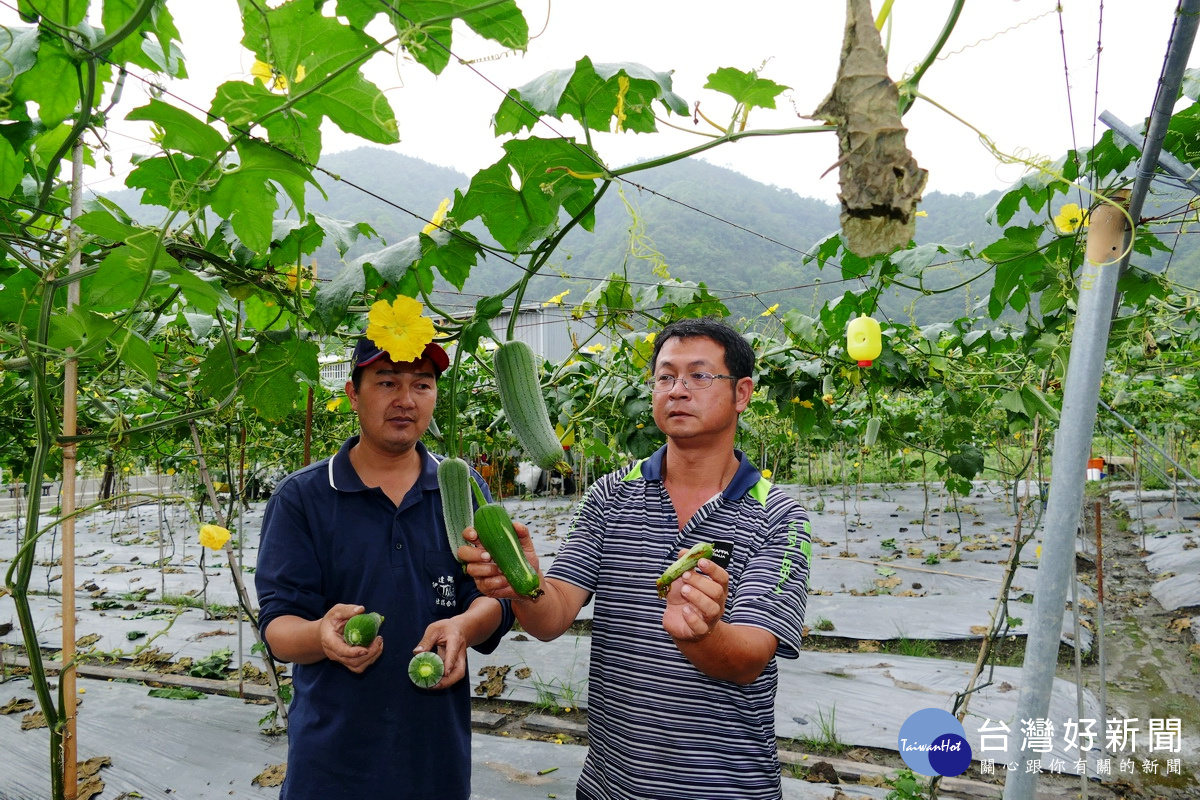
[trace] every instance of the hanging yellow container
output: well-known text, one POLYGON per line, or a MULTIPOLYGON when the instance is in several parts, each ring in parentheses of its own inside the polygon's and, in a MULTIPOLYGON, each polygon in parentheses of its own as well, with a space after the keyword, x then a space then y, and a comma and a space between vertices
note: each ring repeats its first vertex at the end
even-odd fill
POLYGON ((850 321, 847 330, 847 352, 850 358, 857 361, 859 367, 871 367, 873 360, 880 355, 882 348, 880 323, 865 314, 850 321))

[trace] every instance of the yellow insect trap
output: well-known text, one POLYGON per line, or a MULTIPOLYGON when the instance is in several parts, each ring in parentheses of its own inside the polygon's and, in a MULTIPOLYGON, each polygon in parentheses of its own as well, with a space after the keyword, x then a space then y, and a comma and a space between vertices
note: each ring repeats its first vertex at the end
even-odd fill
POLYGON ((847 330, 847 352, 850 358, 856 360, 859 367, 871 367, 872 363, 880 354, 882 349, 880 323, 865 314, 849 322, 847 330))

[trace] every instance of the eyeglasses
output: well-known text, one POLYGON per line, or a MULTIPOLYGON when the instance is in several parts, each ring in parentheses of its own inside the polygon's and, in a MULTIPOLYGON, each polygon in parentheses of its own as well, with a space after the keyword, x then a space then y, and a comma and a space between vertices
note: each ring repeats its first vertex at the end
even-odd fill
POLYGON ((714 380, 721 379, 738 380, 737 376, 727 375, 721 375, 699 372, 690 373, 685 377, 666 374, 657 375, 645 382, 651 392, 656 393, 666 392, 673 389, 677 381, 682 382, 685 388, 693 390, 705 389, 711 386, 714 380))

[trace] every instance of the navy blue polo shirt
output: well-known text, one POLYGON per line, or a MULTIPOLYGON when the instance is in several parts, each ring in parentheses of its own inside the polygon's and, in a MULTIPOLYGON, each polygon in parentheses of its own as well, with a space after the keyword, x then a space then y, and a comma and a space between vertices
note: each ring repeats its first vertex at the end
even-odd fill
MULTIPOLYGON (((421 476, 397 508, 379 487, 366 488, 351 464, 348 451, 359 441, 357 436, 346 441, 336 455, 291 474, 279 484, 268 502, 263 521, 255 581, 260 605, 260 626, 264 634, 274 619, 285 614, 316 620, 337 603, 358 604, 385 617, 380 633, 386 643, 382 657, 361 675, 329 660, 293 667, 294 696, 290 707, 288 773, 281 797, 285 800, 385 797, 397 800, 434 797, 467 800, 470 794, 470 678, 440 692, 418 689, 406 676, 413 648, 434 620, 459 614, 481 595, 451 553, 445 528, 436 473, 438 460, 418 442, 423 465, 421 476)), ((504 602, 503 621, 493 636, 475 649, 490 653, 512 625, 511 608, 504 602)))

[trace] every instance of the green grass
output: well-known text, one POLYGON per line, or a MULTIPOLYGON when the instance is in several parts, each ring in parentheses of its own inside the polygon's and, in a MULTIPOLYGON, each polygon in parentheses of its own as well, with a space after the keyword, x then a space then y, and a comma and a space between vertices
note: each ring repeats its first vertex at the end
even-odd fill
POLYGON ((836 726, 836 702, 830 709, 828 716, 818 707, 816 718, 817 735, 809 737, 801 737, 800 742, 806 747, 825 754, 838 754, 848 749, 849 745, 840 741, 837 735, 836 726))

